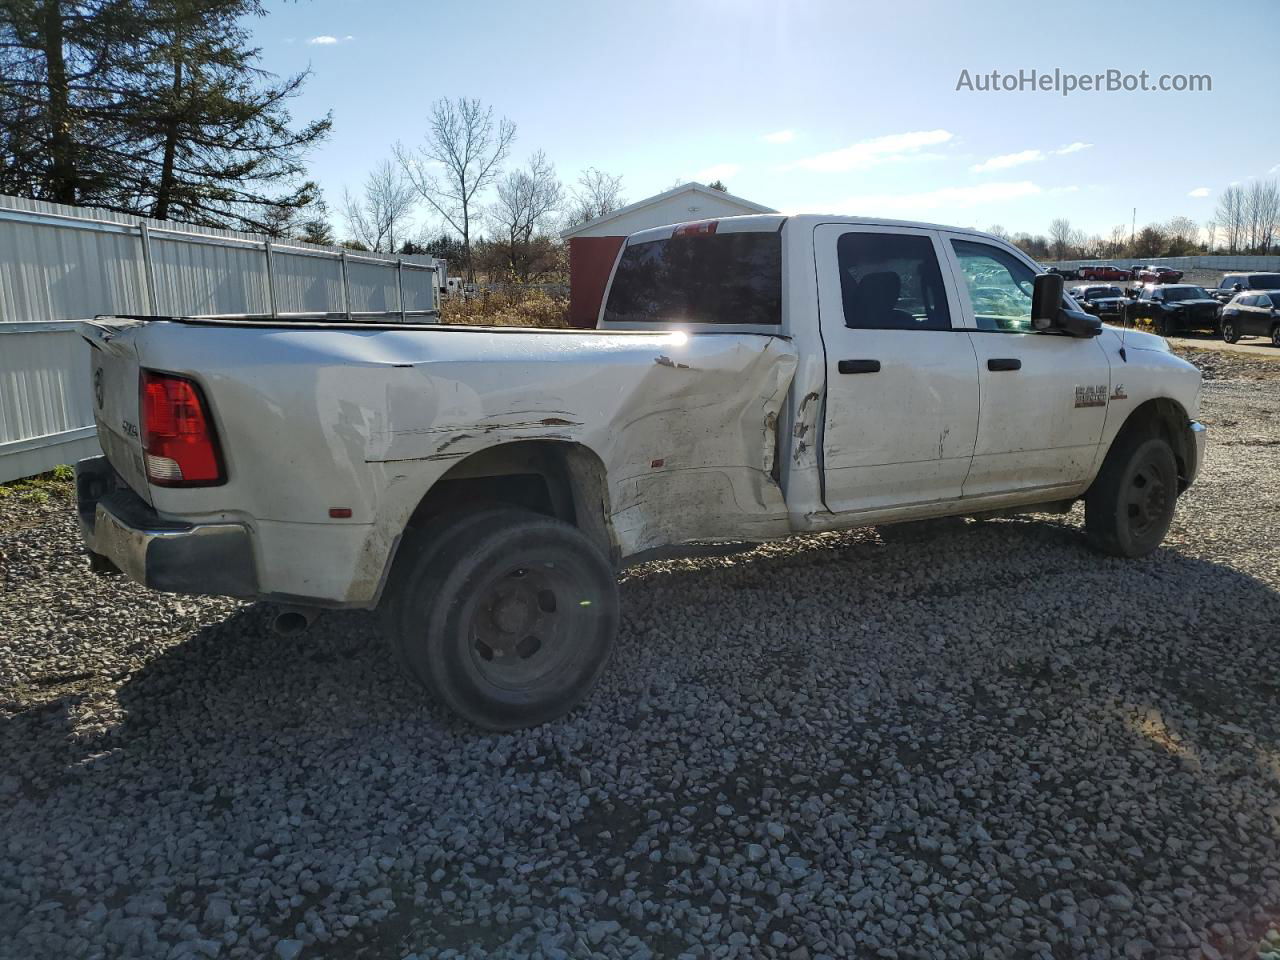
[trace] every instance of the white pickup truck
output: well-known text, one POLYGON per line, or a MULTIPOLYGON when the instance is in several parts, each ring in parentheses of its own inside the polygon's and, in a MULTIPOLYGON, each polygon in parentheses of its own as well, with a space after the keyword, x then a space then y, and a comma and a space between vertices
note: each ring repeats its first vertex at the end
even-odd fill
POLYGON ((84 539, 97 568, 118 569, 153 589, 268 599, 305 611, 320 607, 380 608, 401 663, 440 701, 483 728, 511 729, 555 718, 586 696, 608 661, 619 621, 615 572, 628 563, 695 544, 764 540, 789 534, 1005 511, 1064 509, 1084 498, 1086 538, 1104 552, 1131 557, 1151 552, 1165 536, 1177 497, 1193 481, 1203 457, 1199 373, 1153 335, 1105 328, 1062 294, 1062 282, 1001 239, 972 231, 904 222, 807 215, 739 217, 656 228, 631 236, 618 257, 596 331, 546 330, 387 324, 102 318, 86 323, 100 439, 106 456, 80 462, 77 487, 84 539))

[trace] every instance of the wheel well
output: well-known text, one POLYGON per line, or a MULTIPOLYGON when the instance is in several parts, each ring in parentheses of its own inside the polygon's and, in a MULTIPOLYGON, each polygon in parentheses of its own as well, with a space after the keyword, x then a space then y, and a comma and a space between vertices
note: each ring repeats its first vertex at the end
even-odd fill
POLYGON ((513 441, 481 450, 459 461, 428 490, 411 515, 408 527, 421 527, 440 514, 485 504, 510 504, 555 517, 573 525, 589 537, 616 566, 621 558, 611 523, 605 467, 597 455, 582 444, 552 440, 513 441))
POLYGON ((1189 416, 1180 404, 1170 398, 1156 398, 1145 402, 1132 411, 1112 443, 1111 450, 1119 449, 1120 444, 1139 436, 1156 436, 1164 438, 1169 444, 1176 460, 1179 478, 1179 494, 1187 488, 1195 460, 1194 438, 1188 428, 1189 416))

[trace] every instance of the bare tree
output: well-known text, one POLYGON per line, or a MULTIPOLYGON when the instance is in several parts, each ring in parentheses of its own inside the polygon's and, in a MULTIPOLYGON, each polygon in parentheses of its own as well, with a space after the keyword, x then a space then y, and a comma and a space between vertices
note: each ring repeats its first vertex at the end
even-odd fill
POLYGON ((386 159, 371 172, 365 182, 362 196, 354 196, 348 191, 344 191, 342 212, 352 238, 370 250, 380 252, 395 252, 397 232, 403 235, 405 222, 409 216, 416 201, 414 189, 398 166, 386 159))
POLYGON ((1054 258, 1061 259, 1066 256, 1073 239, 1073 231, 1069 220, 1065 218, 1056 218, 1049 224, 1049 231, 1050 247, 1054 258))
POLYGON ((1173 216, 1165 226, 1165 231, 1168 241, 1168 256, 1184 256, 1194 251, 1198 245, 1200 231, 1198 225, 1190 218, 1183 216, 1173 216))
POLYGON ((1270 181, 1254 181, 1244 193, 1244 219, 1248 246, 1251 251, 1266 254, 1276 238, 1277 227, 1280 220, 1280 193, 1275 180, 1270 181))
POLYGON ((610 214, 624 205, 626 201, 621 192, 622 177, 608 174, 592 166, 579 175, 577 186, 572 193, 574 207, 570 217, 570 225, 577 225, 610 214))
POLYGON ((540 149, 532 155, 526 168, 510 172, 497 182, 497 200, 488 208, 488 216, 506 249, 509 270, 524 281, 530 280, 534 235, 547 226, 551 216, 561 208, 564 197, 564 190, 554 168, 540 149))
POLYGON ((1245 191, 1238 185, 1231 185, 1224 189, 1219 197, 1215 213, 1215 220, 1222 234, 1222 241, 1226 245, 1228 253, 1237 253, 1245 238, 1245 226, 1246 212, 1245 191))
POLYGON ((1106 256, 1110 258, 1120 257, 1128 246, 1130 227, 1122 223, 1114 226, 1106 244, 1106 256))
POLYGON ((505 117, 495 124, 492 107, 485 107, 475 98, 439 99, 432 104, 426 139, 422 145, 411 150, 398 143, 395 147, 396 158, 415 189, 462 238, 464 263, 468 282, 475 278, 471 247, 472 224, 478 213, 477 196, 495 181, 516 135, 516 125, 505 117))
POLYGON ((987 233, 997 237, 1006 241, 1009 241, 1011 237, 1010 233, 1001 225, 997 224, 994 224, 987 228, 987 233))

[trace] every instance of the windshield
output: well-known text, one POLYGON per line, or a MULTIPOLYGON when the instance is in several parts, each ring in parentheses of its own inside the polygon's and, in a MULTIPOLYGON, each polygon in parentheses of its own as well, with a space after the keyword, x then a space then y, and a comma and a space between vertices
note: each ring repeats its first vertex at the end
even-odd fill
POLYGON ((781 240, 778 231, 691 235, 627 245, 615 271, 604 317, 605 323, 667 322, 776 325, 781 323, 781 240))
POLYGON ((1176 301, 1202 299, 1208 299, 1208 294, 1202 287, 1182 287, 1170 288, 1166 287, 1164 290, 1164 299, 1167 301, 1176 301))

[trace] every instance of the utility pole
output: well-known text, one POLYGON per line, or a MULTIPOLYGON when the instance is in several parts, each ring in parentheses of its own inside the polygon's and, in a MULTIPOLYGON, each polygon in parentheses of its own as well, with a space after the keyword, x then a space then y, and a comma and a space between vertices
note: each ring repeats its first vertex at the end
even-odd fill
POLYGON ((1130 246, 1132 247, 1134 242, 1136 226, 1136 205, 1133 209, 1131 224, 1131 229, 1130 246))

